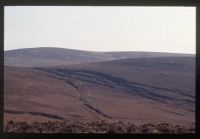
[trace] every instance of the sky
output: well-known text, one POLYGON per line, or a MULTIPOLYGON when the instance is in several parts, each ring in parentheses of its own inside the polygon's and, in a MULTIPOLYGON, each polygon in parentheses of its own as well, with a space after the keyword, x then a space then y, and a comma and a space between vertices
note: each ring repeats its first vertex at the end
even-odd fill
POLYGON ((196 54, 196 7, 149 7, 127 6, 6 6, 4 13, 4 50, 10 50, 22 48, 47 47, 54 47, 94 51, 140 51, 161 52, 184 53, 196 54))

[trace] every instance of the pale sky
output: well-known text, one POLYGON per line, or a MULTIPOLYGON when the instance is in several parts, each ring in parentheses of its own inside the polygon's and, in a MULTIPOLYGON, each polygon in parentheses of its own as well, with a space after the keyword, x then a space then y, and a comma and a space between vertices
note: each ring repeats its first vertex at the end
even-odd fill
POLYGON ((9 50, 22 48, 45 47, 55 47, 95 51, 140 51, 163 52, 186 53, 196 54, 196 7, 149 7, 127 6, 69 6, 5 6, 4 33, 4 50, 9 50))

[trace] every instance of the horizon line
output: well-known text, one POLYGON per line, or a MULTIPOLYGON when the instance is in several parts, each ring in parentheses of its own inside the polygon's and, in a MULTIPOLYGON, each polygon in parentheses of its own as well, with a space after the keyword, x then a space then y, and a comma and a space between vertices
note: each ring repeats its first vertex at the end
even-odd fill
POLYGON ((182 54, 190 54, 188 55, 192 54, 190 55, 196 55, 196 53, 188 53, 174 52, 159 51, 145 51, 139 50, 133 51, 135 50, 127 51, 129 50, 114 51, 96 51, 90 50, 76 49, 69 48, 57 47, 26 47, 28 48, 23 48, 11 49, 5 50, 4 48, 4 52, 9 51, 19 50, 26 49, 33 49, 48 48, 61 49, 65 49, 79 51, 95 52, 99 53, 103 53, 118 52, 148 52, 152 53, 150 52, 155 53, 167 53, 182 54))

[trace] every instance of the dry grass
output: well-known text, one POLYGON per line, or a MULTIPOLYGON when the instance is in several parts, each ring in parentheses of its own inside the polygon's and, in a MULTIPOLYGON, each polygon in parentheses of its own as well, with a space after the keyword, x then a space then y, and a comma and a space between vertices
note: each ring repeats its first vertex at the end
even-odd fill
POLYGON ((195 128, 193 127, 186 127, 178 125, 172 125, 167 123, 157 124, 155 125, 151 124, 137 125, 130 123, 120 122, 122 121, 116 122, 110 122, 102 121, 100 120, 91 122, 83 121, 59 121, 39 122, 35 122, 29 123, 25 121, 24 122, 20 122, 9 120, 11 121, 7 121, 5 126, 4 129, 5 132, 26 133, 176 133, 174 134, 179 133, 177 134, 184 133, 195 133, 195 128))

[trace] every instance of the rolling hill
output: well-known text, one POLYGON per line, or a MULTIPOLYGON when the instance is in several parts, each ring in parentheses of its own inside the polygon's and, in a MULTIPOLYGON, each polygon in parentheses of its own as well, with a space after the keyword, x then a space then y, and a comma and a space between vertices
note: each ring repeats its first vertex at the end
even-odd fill
MULTIPOLYGON (((4 122, 11 120, 19 122, 22 121, 34 122, 61 121, 70 121, 76 123, 80 121, 86 121, 93 122, 96 120, 102 120, 108 123, 121 121, 136 124, 134 125, 151 124, 160 124, 164 123, 182 125, 189 127, 193 127, 195 122, 195 55, 143 52, 91 52, 66 49, 48 48, 38 48, 34 49, 26 49, 9 51, 5 51, 4 79, 4 122)), ((86 126, 83 122, 82 126, 87 130, 86 126)))
POLYGON ((193 55, 185 54, 168 53, 148 52, 99 52, 85 51, 69 49, 60 48, 46 47, 41 47, 37 48, 32 48, 20 49, 5 51, 4 54, 4 64, 8 66, 27 67, 39 67, 43 66, 43 67, 47 66, 66 65, 77 64, 86 63, 115 60, 120 59, 134 58, 153 57, 174 56, 178 57, 181 56, 191 56, 193 55))

